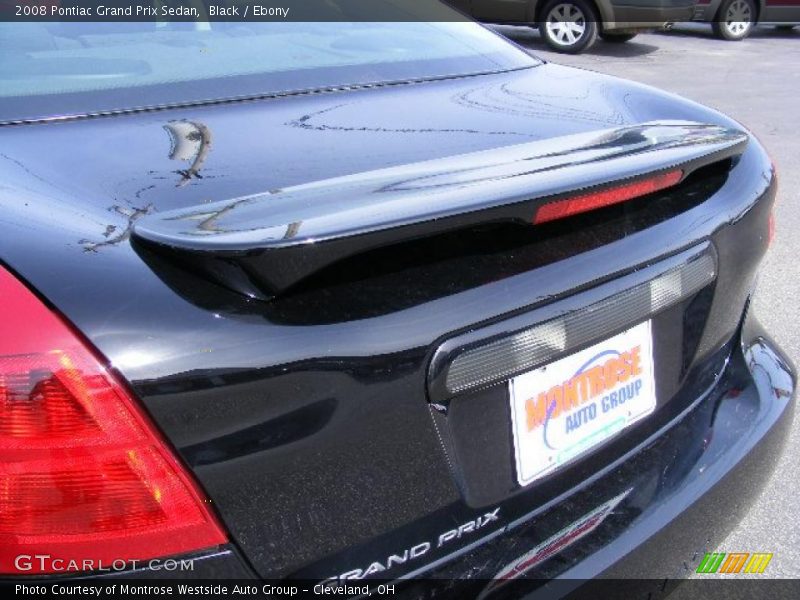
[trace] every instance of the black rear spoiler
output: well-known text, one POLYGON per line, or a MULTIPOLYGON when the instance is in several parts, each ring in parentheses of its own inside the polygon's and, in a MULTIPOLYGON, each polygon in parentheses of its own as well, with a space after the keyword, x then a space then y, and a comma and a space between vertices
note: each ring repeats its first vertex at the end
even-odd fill
POLYGON ((223 285, 251 297, 268 298, 282 292, 321 269, 345 257, 390 244, 482 222, 519 219, 529 223, 538 205, 590 188, 611 185, 680 167, 684 178, 699 167, 742 153, 749 136, 740 130, 686 121, 664 121, 566 136, 351 175, 144 216, 133 226, 133 240, 166 259, 173 259, 223 285))

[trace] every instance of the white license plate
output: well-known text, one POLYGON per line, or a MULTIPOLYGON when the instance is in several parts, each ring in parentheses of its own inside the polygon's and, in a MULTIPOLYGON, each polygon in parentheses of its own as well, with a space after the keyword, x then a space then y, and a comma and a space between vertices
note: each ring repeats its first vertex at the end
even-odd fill
POLYGON ((647 321, 599 343, 549 364, 511 379, 509 386, 517 480, 522 485, 526 485, 558 469, 568 462, 597 446, 632 424, 652 413, 656 405, 655 382, 652 349, 651 322, 647 321))

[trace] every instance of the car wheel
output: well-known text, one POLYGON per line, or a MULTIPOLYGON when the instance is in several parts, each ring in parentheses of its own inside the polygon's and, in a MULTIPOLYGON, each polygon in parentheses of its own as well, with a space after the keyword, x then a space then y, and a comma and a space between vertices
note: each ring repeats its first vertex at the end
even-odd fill
POLYGON ((600 38, 607 42, 616 43, 623 43, 627 42, 636 37, 637 33, 627 33, 627 34, 608 32, 600 32, 599 34, 600 38))
POLYGON ((718 12, 712 25, 715 34, 719 38, 731 41, 737 41, 746 38, 750 33, 756 21, 756 8, 753 0, 725 0, 720 7, 718 12))
POLYGON ((586 0, 552 0, 544 6, 539 23, 539 30, 543 38, 550 48, 563 53, 577 53, 586 49, 595 42, 598 32, 597 18, 591 5, 586 0))

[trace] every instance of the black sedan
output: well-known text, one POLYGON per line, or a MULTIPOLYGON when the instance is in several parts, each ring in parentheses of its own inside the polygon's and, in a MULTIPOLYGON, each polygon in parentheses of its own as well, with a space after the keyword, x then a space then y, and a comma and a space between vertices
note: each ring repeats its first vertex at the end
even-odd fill
POLYGON ((714 111, 640 84, 540 61, 473 23, 215 23, 199 28, 156 24, 1 24, 0 99, 0 571, 6 577, 120 576, 250 578, 299 580, 359 594, 371 580, 393 581, 404 595, 510 596, 555 577, 576 583, 601 575, 681 576, 719 543, 769 477, 793 419, 796 371, 749 309, 761 260, 771 243, 775 169, 761 144, 738 123, 714 111))

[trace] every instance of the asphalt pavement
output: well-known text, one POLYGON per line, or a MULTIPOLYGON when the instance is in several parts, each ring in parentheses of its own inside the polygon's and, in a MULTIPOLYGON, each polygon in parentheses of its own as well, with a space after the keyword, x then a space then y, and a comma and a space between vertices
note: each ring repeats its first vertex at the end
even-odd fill
MULTIPOLYGON (((715 108, 733 117, 753 131, 766 147, 777 166, 779 177, 778 203, 776 209, 777 235, 763 266, 755 302, 760 319, 796 364, 800 365, 800 198, 800 28, 785 33, 768 27, 758 27, 749 39, 739 42, 724 42, 713 37, 710 26, 699 24, 683 24, 668 32, 641 34, 626 44, 607 43, 600 40, 585 54, 565 55, 549 51, 537 32, 528 27, 496 26, 497 30, 548 61, 590 69, 659 87, 715 108)), ((774 556, 765 574, 777 578, 800 578, 800 420, 798 416, 790 441, 771 481, 738 529, 716 547, 719 552, 772 552, 774 556)))

